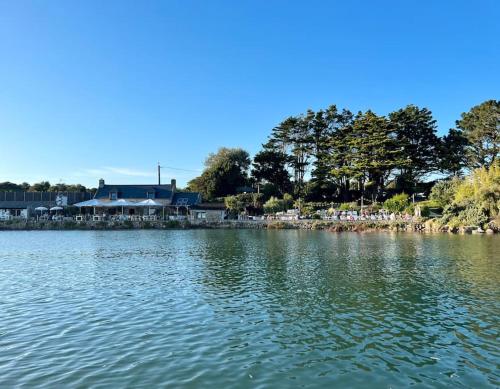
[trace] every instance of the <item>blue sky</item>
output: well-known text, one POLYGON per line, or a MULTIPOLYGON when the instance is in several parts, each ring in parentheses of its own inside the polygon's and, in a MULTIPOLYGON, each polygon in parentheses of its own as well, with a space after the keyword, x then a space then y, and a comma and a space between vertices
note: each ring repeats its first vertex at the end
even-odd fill
POLYGON ((184 170, 163 169, 164 180, 176 177, 182 186, 202 168, 206 155, 221 146, 242 147, 254 154, 265 140, 273 126, 287 116, 334 104, 356 111, 370 108, 381 115, 411 103, 430 108, 438 122, 440 134, 448 130, 463 111, 487 99, 499 98, 500 84, 499 70, 500 2, 495 0, 319 1, 188 1, 28 1, 0 0, 0 181, 33 182, 43 179, 96 186, 99 177, 113 183, 149 183, 155 181, 156 163, 184 170))

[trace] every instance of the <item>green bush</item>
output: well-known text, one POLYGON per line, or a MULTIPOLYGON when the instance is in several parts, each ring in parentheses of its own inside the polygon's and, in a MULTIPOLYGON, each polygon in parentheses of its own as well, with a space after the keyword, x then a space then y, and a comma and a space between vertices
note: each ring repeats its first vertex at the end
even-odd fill
POLYGON ((429 217, 431 212, 431 210, 429 206, 425 205, 421 205, 421 216, 424 217, 429 217))
POLYGON ((391 212, 402 212, 406 209, 409 204, 408 202, 409 198, 409 197, 406 193, 403 193, 395 195, 393 197, 389 199, 384 202, 384 208, 391 212))
POLYGON ((429 199, 434 202, 436 206, 443 207, 450 203, 454 200, 456 191, 462 180, 456 178, 451 180, 438 181, 432 188, 429 199))
POLYGON ((359 207, 357 204, 357 202, 351 202, 349 203, 341 203, 339 207, 340 212, 341 211, 344 211, 355 210, 359 208, 359 207))
POLYGON ((321 218, 322 217, 318 214, 316 213, 312 215, 312 219, 316 220, 320 220, 321 218))
POLYGON ((281 200, 275 197, 271 197, 264 205, 264 211, 267 213, 274 213, 279 212, 284 210, 284 205, 283 200, 281 200))
POLYGON ((440 221, 443 224, 451 227, 470 226, 481 226, 489 221, 484 209, 477 203, 473 201, 468 201, 470 202, 460 204, 452 203, 446 206, 443 211, 443 215, 440 221))
POLYGON ((488 218, 483 208, 477 204, 473 204, 468 206, 462 211, 458 215, 458 219, 462 222, 464 226, 481 226, 488 222, 488 218))

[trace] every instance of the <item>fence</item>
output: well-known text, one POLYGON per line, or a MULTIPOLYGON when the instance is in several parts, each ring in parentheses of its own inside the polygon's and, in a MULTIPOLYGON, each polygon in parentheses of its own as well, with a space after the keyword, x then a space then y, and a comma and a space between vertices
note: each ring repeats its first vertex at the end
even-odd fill
POLYGON ((12 191, 0 191, 0 201, 11 202, 55 202, 58 196, 66 196, 68 205, 84 201, 89 200, 93 197, 93 194, 89 192, 34 192, 12 191))

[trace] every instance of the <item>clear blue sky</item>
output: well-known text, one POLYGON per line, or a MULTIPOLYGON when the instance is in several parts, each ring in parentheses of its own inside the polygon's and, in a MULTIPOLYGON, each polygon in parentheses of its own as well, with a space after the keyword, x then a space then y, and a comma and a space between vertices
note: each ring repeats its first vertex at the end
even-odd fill
POLYGON ((156 162, 190 171, 164 169, 165 180, 175 177, 182 186, 201 169, 206 155, 221 146, 240 146, 254 154, 265 140, 273 126, 287 116, 334 104, 356 111, 370 108, 381 115, 411 103, 430 108, 438 122, 440 134, 450 128, 462 112, 487 99, 499 98, 500 86, 500 0, 291 1, 265 0, 232 1, 50 1, 0 0, 0 181, 33 182, 43 179, 96 186, 100 176, 113 183, 154 183, 156 162))

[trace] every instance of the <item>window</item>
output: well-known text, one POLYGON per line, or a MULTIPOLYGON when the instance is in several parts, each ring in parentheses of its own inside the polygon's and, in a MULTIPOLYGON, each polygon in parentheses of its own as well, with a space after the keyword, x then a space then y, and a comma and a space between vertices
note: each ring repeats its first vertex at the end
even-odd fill
POLYGON ((206 212, 197 212, 197 214, 196 214, 198 219, 206 219, 206 212))
POLYGON ((188 205, 188 198, 178 198, 175 205, 184 206, 188 205))
POLYGON ((153 192, 147 192, 146 197, 149 199, 154 199, 155 197, 155 193, 153 192))
POLYGON ((110 200, 117 200, 117 192, 110 192, 109 196, 110 200))

